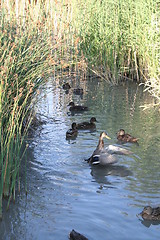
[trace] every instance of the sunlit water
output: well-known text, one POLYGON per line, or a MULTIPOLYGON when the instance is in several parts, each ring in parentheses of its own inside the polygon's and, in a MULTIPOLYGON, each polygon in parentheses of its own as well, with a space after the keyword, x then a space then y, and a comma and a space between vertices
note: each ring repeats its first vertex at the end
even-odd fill
POLYGON ((156 206, 160 204, 160 130, 159 113, 153 108, 144 112, 140 106, 152 101, 148 94, 143 92, 143 89, 134 84, 130 84, 115 86, 110 86, 106 82, 95 79, 81 82, 80 84, 70 80, 71 87, 83 87, 84 91, 83 99, 79 96, 73 95, 72 88, 67 95, 62 88, 62 82, 55 82, 52 78, 42 92, 37 105, 37 111, 41 117, 43 124, 38 127, 31 139, 28 139, 29 147, 27 155, 27 185, 28 193, 27 198, 24 193, 24 184, 22 180, 22 193, 17 196, 16 203, 12 204, 8 212, 4 212, 3 220, 0 224, 0 239, 20 239, 39 240, 44 239, 67 240, 69 232, 73 229, 83 234, 90 240, 125 240, 123 239, 132 240, 139 239, 152 240, 159 239, 160 235, 160 225, 156 225, 145 222, 136 215, 142 211, 144 205, 149 205, 156 206), (133 155, 119 157, 119 162, 113 166, 102 168, 94 167, 92 169, 84 159, 89 158, 97 145, 100 132, 105 130, 111 138, 111 140, 104 140, 106 144, 116 144, 116 132, 122 127, 129 133, 139 138, 139 146, 135 144, 130 144, 124 145, 134 153, 133 155), (87 131, 80 131, 76 140, 67 141, 65 137, 66 131, 70 128, 73 121, 77 122, 88 121, 93 115, 97 120, 97 130, 93 132, 87 131), (83 104, 89 107, 89 111, 82 114, 74 115, 69 114, 67 104, 73 100, 77 103, 83 104))

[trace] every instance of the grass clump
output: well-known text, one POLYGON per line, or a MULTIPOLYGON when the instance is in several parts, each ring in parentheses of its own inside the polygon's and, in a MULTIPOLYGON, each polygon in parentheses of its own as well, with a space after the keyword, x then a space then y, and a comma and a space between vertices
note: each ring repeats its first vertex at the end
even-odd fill
MULTIPOLYGON (((24 141, 29 126, 32 120, 33 101, 38 91, 38 87, 45 81, 46 77, 50 74, 53 64, 52 60, 50 56, 51 54, 50 35, 42 31, 43 25, 40 23, 40 28, 30 25, 17 25, 17 19, 8 20, 5 15, 1 17, 0 48, 0 60, 1 64, 0 79, 0 137, 1 143, 0 150, 1 148, 0 157, 0 201, 2 205, 2 197, 8 197, 10 202, 11 198, 15 199, 15 195, 16 183, 19 183, 19 171, 21 160, 25 152, 26 147, 24 141)), ((0 215, 2 217, 2 210, 0 215)), ((0 207, 1 211, 2 206, 0 207)))
POLYGON ((2 1, 1 6, 0 25, 1 29, 0 34, 0 61, 1 65, 0 70, 0 138, 1 142, 0 163, 0 217, 2 217, 2 201, 3 197, 9 198, 8 207, 11 199, 15 200, 15 190, 20 188, 20 180, 19 173, 21 161, 25 153, 26 147, 25 138, 33 118, 34 102, 38 93, 39 86, 45 83, 48 76, 53 75, 56 77, 62 77, 65 72, 72 74, 72 70, 81 65, 78 56, 78 37, 74 35, 69 23, 71 19, 71 12, 70 5, 65 5, 62 0, 60 4, 50 1, 48 2, 38 1, 30 3, 27 1, 20 2, 16 1, 14 5, 12 1, 2 1))
POLYGON ((87 15, 81 26, 81 39, 82 37, 81 47, 85 56, 89 60, 90 66, 94 65, 94 68, 110 81, 116 83, 123 78, 130 78, 139 82, 149 78, 151 73, 151 66, 154 62, 154 72, 158 72, 158 53, 159 49, 158 45, 160 38, 157 27, 160 11, 158 5, 158 1, 149 0, 147 1, 130 0, 126 1, 122 0, 123 1, 95 1, 91 0, 89 6, 83 2, 87 9, 87 15))

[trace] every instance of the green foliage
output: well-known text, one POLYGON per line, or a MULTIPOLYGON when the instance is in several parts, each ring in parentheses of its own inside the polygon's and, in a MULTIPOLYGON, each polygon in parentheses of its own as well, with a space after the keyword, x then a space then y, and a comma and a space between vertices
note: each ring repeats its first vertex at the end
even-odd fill
POLYGON ((154 72, 158 72, 158 53, 159 49, 158 45, 160 38, 159 31, 157 27, 159 23, 160 9, 158 6, 158 1, 149 0, 147 1, 130 0, 126 1, 122 0, 111 1, 100 1, 90 0, 89 4, 85 4, 87 14, 82 21, 80 33, 82 39, 81 43, 81 47, 85 56, 91 65, 94 64, 95 68, 99 69, 103 69, 104 73, 108 70, 108 74, 112 72, 110 81, 116 81, 124 77, 128 77, 138 81, 150 78, 152 74, 151 69, 154 63, 154 72))
POLYGON ((15 199, 15 193, 16 183, 19 182, 19 171, 21 159, 22 159, 26 149, 24 141, 29 126, 32 120, 32 112, 33 108, 32 104, 32 100, 36 95, 39 87, 45 80, 45 79, 49 74, 52 67, 50 60, 51 47, 50 46, 50 35, 37 28, 31 26, 33 25, 18 26, 16 19, 12 19, 12 21, 7 20, 4 14, 1 18, 0 47, 0 61, 1 65, 0 78, 0 137, 1 143, 0 150, 1 148, 0 157, 0 200, 2 203, 2 196, 9 198, 9 202, 13 196, 15 199))

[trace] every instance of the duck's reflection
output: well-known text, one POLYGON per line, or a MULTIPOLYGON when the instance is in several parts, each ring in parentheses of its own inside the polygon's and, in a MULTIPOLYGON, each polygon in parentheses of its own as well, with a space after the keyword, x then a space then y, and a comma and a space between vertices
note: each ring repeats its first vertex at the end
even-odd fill
POLYGON ((98 184, 102 185, 104 184, 111 185, 111 183, 107 178, 107 176, 115 176, 124 177, 131 176, 133 175, 131 171, 126 167, 122 165, 109 165, 104 167, 102 166, 92 166, 91 169, 91 174, 93 178, 98 184))
POLYGON ((159 225, 160 223, 160 221, 148 220, 143 220, 139 219, 144 226, 148 228, 152 225, 159 225))

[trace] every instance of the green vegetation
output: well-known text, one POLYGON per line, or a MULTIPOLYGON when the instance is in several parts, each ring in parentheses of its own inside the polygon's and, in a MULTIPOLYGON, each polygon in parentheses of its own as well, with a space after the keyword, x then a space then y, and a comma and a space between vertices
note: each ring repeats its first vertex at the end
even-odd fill
POLYGON ((159 1, 147 0, 140 1, 136 0, 121 1, 117 0, 101 1, 96 0, 66 1, 61 0, 57 1, 44 1, 40 0, 34 1, 7 1, 1 0, 0 17, 1 30, 0 33, 0 60, 1 64, 0 77, 0 137, 1 141, 0 150, 0 209, 2 209, 2 200, 3 196, 9 198, 9 203, 11 198, 15 199, 16 185, 19 189, 19 169, 21 160, 25 152, 25 137, 33 116, 32 112, 33 108, 33 99, 35 99, 40 85, 44 83, 48 76, 54 74, 55 77, 63 77, 63 74, 81 73, 87 75, 88 74, 95 74, 116 85, 121 79, 130 79, 138 81, 139 83, 143 82, 147 89, 157 100, 157 105, 160 105, 160 13, 160 6, 159 1))
MULTIPOLYGON (((160 7, 159 2, 150 0, 146 1, 131 0, 125 1, 123 0, 119 1, 94 1, 90 0, 87 7, 86 14, 81 22, 81 30, 80 35, 81 39, 81 47, 85 56, 88 60, 90 67, 93 65, 97 72, 105 78, 114 83, 118 83, 119 79, 130 78, 139 82, 142 81, 149 81, 150 86, 154 87, 156 80, 158 85, 159 71, 160 47, 159 43, 160 39, 160 7)), ((82 6, 85 6, 85 0, 82 6)))
MULTIPOLYGON (((10 203, 11 198, 15 199, 16 185, 19 189, 20 184, 19 171, 21 161, 25 152, 26 147, 24 141, 27 131, 32 119, 32 108, 33 101, 31 101, 37 93, 39 85, 44 81, 43 76, 47 75, 51 66, 50 55, 51 50, 50 47, 49 35, 32 24, 17 24, 17 19, 12 16, 12 20, 7 18, 3 11, 1 16, 0 49, 1 62, 0 85, 0 135, 1 143, 0 150, 1 148, 0 157, 0 201, 2 206, 2 198, 3 196, 8 198, 10 203)), ((1 211, 0 218, 2 215, 2 207, 0 206, 1 211)))

